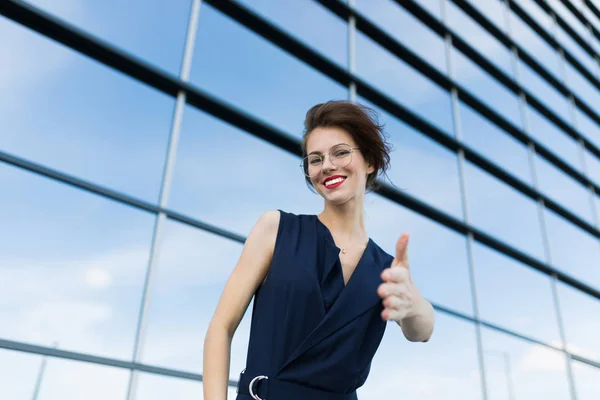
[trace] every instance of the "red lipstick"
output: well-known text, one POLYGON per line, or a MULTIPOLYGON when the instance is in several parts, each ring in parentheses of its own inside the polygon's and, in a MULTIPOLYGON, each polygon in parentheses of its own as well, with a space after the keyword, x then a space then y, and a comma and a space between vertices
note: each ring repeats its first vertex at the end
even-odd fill
POLYGON ((347 178, 341 175, 334 175, 327 178, 323 181, 323 185, 328 189, 333 189, 339 187, 345 180, 347 178), (338 182, 331 185, 330 185, 325 184, 330 181, 338 179, 338 178, 342 179, 338 182))

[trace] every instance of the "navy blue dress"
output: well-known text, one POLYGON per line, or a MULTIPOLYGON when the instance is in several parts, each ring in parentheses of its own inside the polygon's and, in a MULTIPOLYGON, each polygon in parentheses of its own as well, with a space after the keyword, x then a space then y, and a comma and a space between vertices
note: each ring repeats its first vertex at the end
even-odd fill
POLYGON ((363 385, 369 373, 372 360, 384 334, 386 323, 380 316, 384 306, 376 291, 382 282, 380 273, 391 264, 394 258, 369 239, 368 245, 347 284, 345 286, 337 247, 329 230, 315 215, 296 215, 279 210, 281 216, 271 265, 264 284, 257 289, 254 299, 246 367, 240 374, 236 400, 251 400, 250 383, 256 399, 273 400, 357 400, 356 389, 363 385))

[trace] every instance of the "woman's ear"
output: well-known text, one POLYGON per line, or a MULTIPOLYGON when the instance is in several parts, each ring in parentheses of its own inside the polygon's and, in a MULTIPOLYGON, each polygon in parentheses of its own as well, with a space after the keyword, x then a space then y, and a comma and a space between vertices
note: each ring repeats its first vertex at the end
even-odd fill
POLYGON ((367 174, 369 175, 373 173, 374 171, 375 173, 375 167, 373 166, 369 163, 368 162, 367 169, 367 174))

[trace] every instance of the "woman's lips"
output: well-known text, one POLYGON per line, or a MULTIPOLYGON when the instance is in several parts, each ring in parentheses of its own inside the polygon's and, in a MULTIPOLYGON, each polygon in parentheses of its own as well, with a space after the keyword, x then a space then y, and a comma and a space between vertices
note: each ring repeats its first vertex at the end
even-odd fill
POLYGON ((333 189, 338 187, 343 184, 346 178, 341 176, 336 176, 334 177, 328 178, 328 179, 324 181, 324 186, 328 189, 333 189))

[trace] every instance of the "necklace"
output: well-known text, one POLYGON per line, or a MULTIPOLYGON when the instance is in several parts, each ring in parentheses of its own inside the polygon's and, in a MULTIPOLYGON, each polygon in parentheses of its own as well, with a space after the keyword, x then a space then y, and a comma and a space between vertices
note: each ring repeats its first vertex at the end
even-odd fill
MULTIPOLYGON (((333 233, 334 232, 330 231, 333 237, 335 242, 337 242, 337 238, 336 237, 333 233)), ((345 248, 339 248, 341 249, 341 253, 344 254, 346 254, 346 252, 345 248)))

